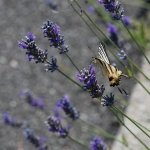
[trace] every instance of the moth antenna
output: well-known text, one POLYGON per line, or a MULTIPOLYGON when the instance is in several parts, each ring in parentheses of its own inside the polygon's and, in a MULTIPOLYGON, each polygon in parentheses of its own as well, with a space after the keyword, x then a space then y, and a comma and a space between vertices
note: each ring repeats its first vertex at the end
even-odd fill
POLYGON ((127 96, 129 96, 129 94, 127 94, 127 93, 122 87, 122 89, 127 96))
POLYGON ((120 88, 118 86, 118 90, 119 90, 121 94, 123 94, 120 88))
POLYGON ((95 55, 94 51, 91 50, 90 46, 88 46, 88 49, 92 51, 92 54, 93 52, 96 57, 96 53, 95 55))

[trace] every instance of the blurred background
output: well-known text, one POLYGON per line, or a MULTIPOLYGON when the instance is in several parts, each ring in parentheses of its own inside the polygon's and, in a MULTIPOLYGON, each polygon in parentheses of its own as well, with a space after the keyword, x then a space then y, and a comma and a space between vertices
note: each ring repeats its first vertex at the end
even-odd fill
MULTIPOLYGON (((105 107, 101 106, 99 101, 90 97, 89 93, 82 91, 79 87, 68 80, 58 72, 44 72, 44 64, 37 64, 33 61, 29 62, 23 49, 18 47, 18 42, 26 36, 28 31, 32 33, 36 36, 35 40, 38 47, 45 50, 46 49, 49 51, 48 56, 55 56, 57 60, 60 69, 72 78, 78 82, 75 75, 76 70, 65 55, 60 55, 58 50, 49 46, 48 40, 43 38, 42 30, 40 28, 47 19, 49 19, 60 26, 61 34, 65 35, 65 43, 69 46, 69 50, 68 54, 79 68, 79 69, 88 68, 94 54, 90 51, 88 47, 97 54, 99 41, 83 21, 70 6, 67 0, 62 1, 56 0, 51 2, 57 5, 55 9, 48 6, 44 0, 38 0, 34 1, 24 0, 19 1, 9 0, 10 1, 0 0, 0 32, 1 30, 0 39, 0 109, 0 117, 3 118, 3 113, 7 111, 9 112, 11 116, 24 120, 28 120, 30 123, 30 128, 34 130, 37 135, 44 136, 46 137, 50 149, 56 150, 60 149, 65 150, 79 150, 84 148, 68 139, 60 139, 56 134, 50 133, 44 123, 48 115, 53 115, 56 103, 64 94, 68 94, 72 105, 76 107, 80 112, 82 119, 101 128, 111 134, 116 136, 120 130, 120 126, 113 114, 105 107), (29 90, 38 97, 42 97, 46 105, 44 109, 39 109, 32 107, 19 97, 19 91, 24 89, 29 90)), ((26 140, 20 128, 13 128, 4 124, 2 119, 0 121, 0 150, 23 150, 36 149, 33 145, 26 140)), ((137 1, 133 2, 129 5, 122 0, 122 4, 125 10, 125 14, 133 20, 134 24, 132 28, 139 27, 137 23, 144 20, 149 23, 149 12, 145 9, 135 6, 139 4, 137 1)), ((62 116, 65 120, 65 124, 69 123, 72 127, 70 131, 70 136, 90 142, 94 138, 96 134, 89 131, 81 121, 70 121, 62 111, 62 116)), ((125 110, 130 98, 120 93, 117 88, 110 88, 108 79, 103 77, 100 70, 96 68, 98 80, 99 84, 104 84, 108 93, 113 92, 120 101, 115 104, 117 106, 125 110)), ((135 46, 124 32, 120 30, 120 38, 125 39, 127 49, 131 59, 140 67, 142 66, 142 55, 136 50, 135 46)), ((101 19, 95 12, 89 10, 90 5, 84 1, 79 2, 84 10, 92 17, 94 21, 98 23, 101 29, 108 35, 107 28, 107 22, 101 19)), ((130 79, 122 79, 122 85, 130 95, 134 92, 135 82, 132 78, 130 79)), ((101 136, 100 136, 111 150, 114 140, 101 136)), ((120 65, 110 53, 108 54, 112 63, 116 63, 117 67, 125 72, 124 68, 120 65)), ((99 35, 107 43, 108 41, 103 36, 99 35)), ((114 48, 114 51, 117 55, 117 51, 114 48)), ((94 2, 98 5, 97 1, 94 2)), ((103 10, 105 9, 101 6, 103 10)))

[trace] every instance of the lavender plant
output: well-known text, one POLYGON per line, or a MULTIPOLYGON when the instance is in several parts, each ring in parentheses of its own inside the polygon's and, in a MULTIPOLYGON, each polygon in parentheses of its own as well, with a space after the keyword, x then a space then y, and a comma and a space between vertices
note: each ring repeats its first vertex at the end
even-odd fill
MULTIPOLYGON (((65 71, 60 70, 57 64, 57 59, 53 56, 50 57, 50 62, 48 59, 49 50, 44 50, 38 47, 35 41, 35 36, 30 32, 28 32, 24 39, 20 42, 18 40, 18 45, 24 49, 28 58, 29 62, 34 60, 37 65, 41 63, 46 65, 45 71, 51 71, 52 74, 56 71, 68 79, 74 84, 78 85, 78 86, 83 92, 86 91, 85 93, 90 93, 91 98, 97 98, 100 102, 102 106, 106 106, 114 115, 119 123, 127 129, 146 149, 150 149, 145 142, 141 140, 138 136, 129 129, 127 125, 123 122, 121 117, 118 115, 121 115, 125 117, 133 123, 140 130, 148 137, 150 138, 149 133, 145 132, 142 125, 133 119, 128 116, 120 109, 115 104, 119 102, 114 96, 118 94, 113 94, 112 92, 108 92, 108 89, 104 85, 104 83, 98 84, 97 74, 92 64, 88 65, 88 69, 83 68, 80 72, 78 67, 76 65, 74 61, 70 58, 68 54, 71 51, 68 51, 68 47, 65 43, 65 37, 61 34, 60 27, 54 23, 50 20, 46 20, 41 28, 43 30, 43 34, 44 38, 48 40, 50 47, 53 47, 59 50, 59 54, 65 54, 68 58, 71 63, 76 69, 77 73, 73 75, 77 77, 77 78, 80 83, 84 83, 81 85, 74 79, 73 79, 65 73, 65 71), (109 96, 103 92, 110 93, 110 96, 109 96)), ((71 126, 67 123, 66 127, 63 123, 64 118, 61 117, 60 109, 62 109, 67 116, 78 123, 78 119, 83 122, 85 126, 92 126, 92 128, 97 129, 96 134, 100 134, 105 137, 114 139, 119 142, 128 147, 127 141, 123 139, 121 140, 116 138, 105 131, 104 131, 98 126, 92 125, 86 122, 80 118, 80 114, 83 112, 79 112, 71 103, 67 95, 64 95, 57 103, 56 107, 55 105, 54 115, 49 115, 45 123, 47 127, 49 132, 55 133, 59 135, 58 138, 68 139, 82 146, 86 149, 97 150, 105 150, 109 148, 100 138, 96 136, 93 140, 88 142, 84 142, 80 139, 73 138, 70 131, 74 128, 75 123, 71 126)), ((105 38, 119 48, 119 52, 118 54, 120 61, 114 52, 110 50, 115 57, 122 65, 126 70, 128 72, 129 76, 133 76, 142 86, 149 94, 149 90, 145 88, 143 84, 139 81, 133 73, 130 67, 124 64, 123 60, 128 60, 130 64, 134 65, 134 67, 138 68, 128 57, 124 49, 119 40, 116 26, 112 24, 108 23, 108 27, 109 37, 106 36, 104 32, 103 33, 94 22, 87 14, 76 0, 67 0, 72 7, 80 16, 87 25, 88 25, 87 21, 82 16, 73 5, 77 5, 85 16, 89 19, 96 29, 105 35, 105 38)), ((11 125, 12 127, 23 127, 23 130, 23 133, 27 140, 35 146, 39 150, 47 150, 48 146, 46 138, 38 136, 27 126, 24 127, 22 126, 25 124, 21 121, 15 120, 10 117, 8 112, 5 112, 3 116, 3 122, 7 125, 11 125)), ((109 12, 114 20, 122 21, 126 28, 130 25, 131 21, 128 17, 123 17, 125 9, 121 8, 121 3, 117 1, 113 0, 99 0, 99 3, 104 5, 105 10, 109 12)), ((42 99, 34 98, 32 94, 28 91, 21 91, 20 94, 30 105, 35 107, 44 108, 46 104, 44 103, 42 99)), ((50 1, 45 1, 54 11, 57 7, 50 1)), ((100 37, 90 28, 100 41, 102 41, 100 37)), ((94 132, 89 127, 88 131, 94 132)), ((144 56, 145 56, 142 50, 140 50, 144 56)), ((129 33, 131 32, 127 29, 129 33)))

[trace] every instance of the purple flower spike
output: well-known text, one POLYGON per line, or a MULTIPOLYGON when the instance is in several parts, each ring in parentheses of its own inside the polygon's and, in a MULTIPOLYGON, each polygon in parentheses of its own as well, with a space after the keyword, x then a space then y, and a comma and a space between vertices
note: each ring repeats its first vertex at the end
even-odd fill
POLYGON ((61 121, 60 118, 58 118, 54 116, 49 116, 48 118, 47 116, 47 121, 45 122, 48 127, 48 130, 51 132, 55 132, 59 133, 59 137, 62 138, 66 138, 69 132, 70 126, 69 126, 66 128, 62 127, 61 121))
POLYGON ((102 96, 105 89, 103 84, 102 86, 101 84, 101 87, 98 83, 97 85, 97 80, 95 75, 96 75, 95 69, 94 69, 92 65, 89 65, 89 67, 87 71, 84 67, 84 69, 79 72, 81 73, 76 73, 76 76, 80 82, 83 82, 84 84, 83 88, 86 90, 88 90, 91 94, 92 98, 98 98, 102 96))
POLYGON ((111 92, 110 94, 110 98, 108 95, 103 96, 103 98, 101 100, 101 104, 104 106, 112 106, 114 104, 115 100, 114 101, 114 96, 111 92))
POLYGON ((45 106, 45 104, 42 98, 34 98, 34 97, 30 91, 26 91, 20 90, 19 94, 20 94, 21 97, 25 99, 27 103, 28 103, 32 106, 41 108, 42 110, 45 106))
POLYGON ((27 127, 23 129, 23 133, 27 140, 40 150, 47 150, 48 148, 46 141, 46 138, 37 136, 34 132, 34 131, 30 129, 27 127))
POLYGON ((60 50, 60 54, 62 54, 68 52, 68 45, 67 47, 64 43, 65 40, 63 35, 61 35, 60 29, 58 25, 53 23, 53 22, 49 20, 48 19, 41 28, 43 30, 43 34, 46 39, 47 37, 50 42, 50 47, 58 48, 60 50))
POLYGON ((71 107, 70 101, 67 95, 64 95, 64 97, 60 99, 58 103, 57 102, 57 106, 62 108, 64 110, 65 114, 69 116, 72 120, 75 120, 79 118, 80 114, 80 112, 76 110, 76 108, 72 106, 71 107))
POLYGON ((123 15, 124 11, 123 7, 122 9, 121 7, 121 3, 117 1, 113 0, 98 0, 100 4, 104 4, 104 8, 107 9, 105 10, 111 13, 113 19, 116 20, 122 20, 123 15))
POLYGON ((53 72, 58 69, 57 60, 57 59, 52 56, 51 59, 51 61, 47 61, 47 65, 46 63, 47 69, 46 67, 45 71, 49 71, 49 69, 52 73, 53 72))
POLYGON ((23 122, 15 118, 11 118, 8 112, 5 112, 3 115, 3 122, 7 125, 11 125, 13 127, 21 127, 23 124, 23 122))
POLYGON ((11 124, 12 120, 12 119, 9 114, 10 113, 6 112, 3 114, 3 122, 6 124, 11 124))
POLYGON ((31 61, 31 60, 35 60, 36 63, 44 63, 46 61, 48 53, 48 52, 46 49, 45 51, 39 48, 38 47, 35 42, 35 40, 34 42, 35 37, 32 33, 28 32, 27 35, 29 35, 24 37, 27 39, 23 40, 21 41, 23 42, 18 41, 18 43, 19 47, 23 47, 21 48, 26 49, 26 55, 28 56, 28 60, 31 61))
POLYGON ((104 143, 99 137, 95 137, 90 143, 90 149, 93 150, 106 150, 107 148, 106 144, 104 144, 104 143))

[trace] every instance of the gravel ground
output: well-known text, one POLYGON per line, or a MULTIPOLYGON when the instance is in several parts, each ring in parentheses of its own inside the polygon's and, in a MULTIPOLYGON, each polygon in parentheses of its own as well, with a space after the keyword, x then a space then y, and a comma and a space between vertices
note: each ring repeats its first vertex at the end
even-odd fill
MULTIPOLYGON (((54 107, 56 103, 64 94, 68 94, 72 104, 81 112, 81 118, 94 125, 98 126, 112 134, 116 135, 119 129, 119 125, 115 118, 107 108, 101 106, 99 102, 95 100, 92 100, 88 93, 86 93, 73 84, 60 74, 57 71, 53 73, 49 72, 44 72, 44 66, 40 64, 37 65, 33 62, 29 63, 25 55, 25 51, 17 46, 17 41, 22 39, 28 31, 32 32, 36 37, 36 40, 38 47, 49 50, 49 56, 54 56, 57 58, 60 69, 67 73, 72 78, 77 81, 75 75, 76 71, 65 55, 60 55, 58 50, 49 47, 49 44, 47 40, 43 38, 42 32, 40 29, 42 23, 49 19, 58 24, 60 27, 62 34, 65 35, 66 42, 69 46, 69 55, 80 69, 87 68, 91 61, 93 54, 88 48, 89 45, 93 51, 97 52, 99 43, 98 39, 93 34, 81 19, 79 18, 66 1, 56 1, 58 4, 59 13, 53 13, 47 5, 41 0, 32 1, 26 0, 18 1, 18 2, 11 0, 10 1, 0 0, 0 19, 1 17, 0 26, 1 31, 0 42, 0 87, 0 117, 2 117, 4 111, 9 111, 12 116, 25 120, 29 120, 31 125, 29 126, 39 135, 43 135, 47 138, 50 149, 56 150, 61 149, 70 150, 68 149, 79 150, 84 148, 67 139, 60 139, 54 134, 48 132, 44 122, 47 116, 53 114, 54 107), (31 107, 20 98, 18 93, 20 89, 29 89, 36 95, 44 98, 46 105, 45 109, 41 110, 31 107)), ((25 150, 34 149, 33 145, 26 141, 20 129, 10 127, 3 124, 2 120, 0 120, 0 150, 25 150)), ((66 119, 73 127, 70 132, 70 135, 75 138, 79 138, 89 142, 95 135, 84 128, 84 124, 78 121, 73 123, 66 119)), ((127 97, 120 94, 117 88, 110 88, 109 86, 108 79, 103 78, 100 71, 96 74, 98 75, 100 84, 105 83, 106 90, 113 92, 115 96, 127 99, 127 97)), ((132 90, 135 83, 131 78, 129 82, 123 81, 122 84, 129 94, 132 93, 132 90)), ((141 64, 140 54, 136 53, 135 55, 135 50, 130 47, 130 55, 134 61, 137 61, 137 64, 141 64)), ((113 140, 102 137, 110 148, 112 146, 113 140)), ((107 30, 105 26, 103 26, 103 31, 107 30)), ((113 57, 109 58, 114 61, 113 57)), ((117 64, 118 68, 122 67, 117 64)), ((62 116, 65 117, 65 116, 62 112, 62 116)))

